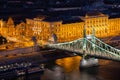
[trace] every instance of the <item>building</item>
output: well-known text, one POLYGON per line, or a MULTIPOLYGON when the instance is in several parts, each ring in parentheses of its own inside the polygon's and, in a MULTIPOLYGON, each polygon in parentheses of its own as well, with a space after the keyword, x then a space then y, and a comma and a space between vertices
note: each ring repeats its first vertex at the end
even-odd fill
POLYGON ((108 37, 109 31, 109 27, 108 20, 109 16, 101 13, 99 12, 89 12, 91 13, 87 13, 84 18, 83 16, 82 18, 84 21, 85 25, 87 29, 87 34, 89 34, 87 35, 92 34, 92 28, 96 29, 95 30, 96 35, 95 33, 95 35, 98 37, 108 37))
POLYGON ((120 35, 120 27, 119 22, 120 24, 120 18, 111 18, 108 20, 109 28, 109 35, 111 36, 120 35))
POLYGON ((109 16, 101 13, 99 12, 91 12, 89 13, 88 12, 85 16, 79 17, 76 18, 80 18, 74 21, 75 18, 74 17, 71 21, 67 20, 70 22, 65 23, 64 20, 52 20, 52 21, 44 19, 40 20, 30 19, 31 20, 26 20, 27 24, 30 23, 32 26, 31 27, 34 35, 38 37, 40 37, 38 38, 44 40, 48 41, 48 40, 51 36, 51 34, 55 33, 58 39, 58 42, 65 42, 77 39, 81 37, 83 37, 83 30, 86 25, 86 29, 87 35, 88 35, 92 33, 92 28, 96 29, 95 30, 95 36, 99 37, 100 38, 108 37, 112 36, 116 36, 120 34, 120 28, 119 24, 120 22, 120 18, 109 18, 109 16))
POLYGON ((57 39, 54 41, 59 42, 66 42, 71 41, 80 38, 84 37, 83 36, 83 31, 85 27, 86 29, 86 34, 88 35, 92 34, 92 30, 94 27, 95 31, 95 36, 101 38, 113 36, 117 36, 120 35, 120 27, 119 22, 120 24, 120 18, 113 17, 109 17, 108 15, 103 14, 99 12, 91 12, 89 13, 88 13, 84 16, 74 16, 65 18, 65 19, 57 17, 48 17, 42 16, 37 18, 31 19, 26 19, 26 23, 23 22, 15 26, 13 21, 11 17, 10 19, 9 17, 8 22, 3 22, 5 21, 0 20, 0 31, 3 36, 15 37, 19 40, 20 39, 26 39, 31 40, 32 37, 36 37, 38 41, 39 40, 44 41, 48 42, 48 41, 52 40, 53 36, 54 37, 57 39))
POLYGON ((7 25, 6 25, 8 36, 15 36, 15 25, 13 19, 10 17, 7 22, 7 25))
POLYGON ((1 19, 0 21, 0 33, 1 35, 2 27, 3 21, 1 19))

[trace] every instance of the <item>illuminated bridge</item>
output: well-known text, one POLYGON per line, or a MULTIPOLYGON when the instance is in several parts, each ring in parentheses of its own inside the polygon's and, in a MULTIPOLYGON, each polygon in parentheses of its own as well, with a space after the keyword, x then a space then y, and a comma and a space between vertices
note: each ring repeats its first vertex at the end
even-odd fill
MULTIPOLYGON (((62 50, 61 51, 65 52, 67 51, 72 53, 72 57, 74 55, 80 55, 80 56, 82 55, 83 57, 80 63, 80 64, 81 68, 83 66, 84 67, 89 66, 87 67, 91 66, 98 65, 98 59, 95 58, 101 58, 111 60, 120 61, 120 50, 113 47, 105 43, 99 39, 94 36, 95 32, 93 28, 92 34, 88 35, 86 35, 86 29, 84 29, 84 37, 70 42, 59 43, 55 43, 56 39, 53 37, 54 38, 49 41, 52 42, 53 40, 53 43, 49 43, 47 44, 43 42, 42 44, 36 44, 34 42, 34 46, 21 48, 13 48, 12 50, 10 49, 11 50, 8 49, 0 51, 0 58, 3 59, 7 59, 12 60, 9 62, 15 61, 13 62, 17 61, 16 62, 27 60, 26 61, 30 59, 30 60, 32 59, 28 57, 35 55, 33 56, 37 56, 39 57, 38 59, 42 61, 46 61, 51 59, 50 57, 49 59, 43 55, 45 55, 45 54, 49 56, 48 54, 55 53, 56 53, 54 58, 52 55, 52 59, 55 58, 55 59, 59 57, 60 58, 65 57, 66 57, 64 52, 61 57, 60 56, 61 52, 54 52, 58 50, 58 51, 62 50), (38 45, 40 45, 45 48, 45 50, 39 47, 41 46, 38 45), (19 59, 18 61, 15 59, 19 59), (49 50, 54 49, 51 51, 49 50), (81 63, 82 65, 81 67, 81 63)), ((21 42, 15 39, 12 40, 12 39, 8 37, 9 40, 17 42, 21 42)), ((1 47, 5 46, 6 48, 6 45, 9 45, 9 44, 5 44, 5 45, 1 45, 1 47)))
POLYGON ((93 28, 92 34, 87 36, 86 35, 86 30, 84 30, 84 38, 82 38, 69 42, 59 43, 49 44, 45 45, 50 48, 58 49, 72 52, 77 54, 78 55, 83 55, 87 56, 86 55, 94 57, 107 59, 120 61, 120 50, 113 47, 103 42, 99 39, 94 36, 95 31, 94 30, 93 28))

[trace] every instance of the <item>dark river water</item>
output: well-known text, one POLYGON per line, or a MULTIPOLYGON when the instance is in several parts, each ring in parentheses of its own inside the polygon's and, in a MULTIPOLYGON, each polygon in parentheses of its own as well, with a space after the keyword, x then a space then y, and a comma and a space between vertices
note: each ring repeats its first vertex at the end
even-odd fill
POLYGON ((79 69, 80 63, 80 61, 81 57, 77 56, 73 57, 71 57, 55 60, 57 61, 52 61, 48 63, 47 62, 46 68, 44 72, 45 73, 41 73, 33 74, 32 75, 19 77, 15 79, 8 79, 11 80, 120 80, 120 63, 118 62, 111 61, 107 60, 99 60, 100 67, 99 65, 99 67, 89 68, 91 69, 81 70, 79 69))

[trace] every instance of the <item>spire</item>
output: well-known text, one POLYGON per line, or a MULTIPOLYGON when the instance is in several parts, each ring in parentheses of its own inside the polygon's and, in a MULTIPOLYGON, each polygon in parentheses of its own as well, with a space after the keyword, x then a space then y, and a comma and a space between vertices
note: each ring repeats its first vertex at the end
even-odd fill
POLYGON ((12 17, 9 17, 8 22, 7 20, 7 25, 14 25, 14 21, 13 21, 12 17))

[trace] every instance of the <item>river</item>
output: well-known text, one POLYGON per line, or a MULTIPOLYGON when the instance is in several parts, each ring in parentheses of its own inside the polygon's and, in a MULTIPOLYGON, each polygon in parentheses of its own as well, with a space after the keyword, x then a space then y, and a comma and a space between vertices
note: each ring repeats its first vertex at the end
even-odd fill
POLYGON ((46 69, 45 69, 44 73, 40 73, 34 74, 27 76, 23 76, 12 79, 8 79, 11 80, 120 80, 120 74, 119 76, 120 72, 119 74, 120 70, 120 63, 118 62, 107 60, 99 60, 99 62, 100 66, 87 69, 83 70, 81 70, 79 69, 81 57, 80 56, 76 56, 74 57, 70 57, 59 59, 58 59, 55 61, 48 62, 46 65, 46 69))

